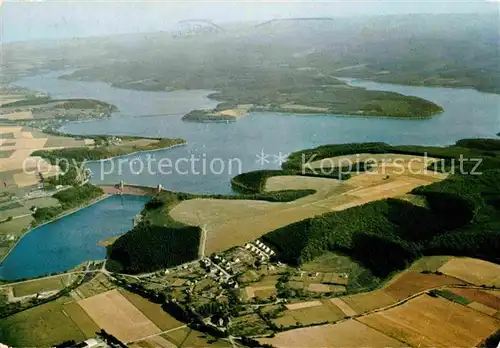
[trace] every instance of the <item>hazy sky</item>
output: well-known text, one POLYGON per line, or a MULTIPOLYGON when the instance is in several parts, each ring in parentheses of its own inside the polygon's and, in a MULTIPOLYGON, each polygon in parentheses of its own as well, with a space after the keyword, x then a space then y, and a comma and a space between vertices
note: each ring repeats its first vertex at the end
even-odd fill
POLYGON ((10 1, 6 0, 0 8, 0 33, 3 42, 22 41, 27 40, 64 38, 166 30, 172 29, 179 20, 197 18, 209 19, 221 23, 230 21, 253 20, 263 20, 288 17, 351 16, 414 13, 457 13, 498 12, 500 2, 480 0, 448 1, 422 0, 418 1, 395 0, 365 0, 321 1, 317 0, 301 1, 245 1, 241 0, 197 1, 100 1, 93 0, 79 1, 74 0, 60 1, 10 1))

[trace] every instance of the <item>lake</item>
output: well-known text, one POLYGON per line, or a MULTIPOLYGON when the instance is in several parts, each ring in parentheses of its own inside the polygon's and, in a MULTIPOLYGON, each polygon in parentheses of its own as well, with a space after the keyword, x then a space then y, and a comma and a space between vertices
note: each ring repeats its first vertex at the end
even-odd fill
MULTIPOLYGON (((494 137, 500 130, 500 95, 484 93, 469 89, 458 89, 404 86, 346 79, 350 84, 370 89, 390 91, 421 97, 441 105, 445 112, 428 119, 410 120, 387 118, 288 114, 255 112, 235 122, 223 123, 195 123, 181 121, 182 115, 194 109, 213 108, 218 103, 207 98, 211 91, 148 92, 118 89, 102 83, 60 80, 57 73, 21 79, 15 85, 51 93, 52 98, 94 98, 114 104, 120 110, 107 119, 66 124, 61 131, 80 135, 103 134, 160 137, 180 137, 189 141, 186 146, 126 156, 110 161, 88 163, 88 167, 94 172, 93 183, 117 183, 122 179, 125 183, 152 186, 163 185, 166 189, 196 193, 233 193, 229 180, 242 171, 269 168, 279 168, 283 156, 293 151, 325 144, 353 142, 380 141, 392 144, 448 145, 464 137, 494 137), (160 170, 159 162, 166 162, 168 170, 160 170)), ((3 264, 2 276, 10 278, 33 276, 70 268, 85 260, 104 257, 104 249, 96 245, 98 240, 125 232, 130 228, 132 217, 141 210, 144 198, 114 197, 70 216, 35 230, 22 240, 3 264)))
POLYGON ((115 104, 120 110, 107 119, 67 124, 62 130, 74 134, 104 134, 158 137, 180 137, 188 140, 188 146, 125 157, 128 162, 118 171, 118 159, 113 162, 115 169, 111 174, 100 175, 111 170, 111 163, 92 163, 87 166, 94 172, 93 183, 116 183, 123 179, 126 183, 153 186, 161 184, 167 189, 197 193, 231 193, 230 180, 238 172, 266 168, 278 168, 280 164, 277 156, 310 147, 332 143, 380 141, 396 144, 447 145, 465 137, 494 137, 500 130, 500 95, 483 93, 470 89, 460 89, 402 86, 359 80, 347 80, 353 85, 370 89, 391 91, 421 97, 441 105, 446 111, 429 119, 411 120, 384 118, 320 115, 309 115, 254 112, 236 122, 222 123, 195 123, 182 121, 180 117, 191 110, 215 107, 216 103, 206 97, 211 91, 148 92, 117 89, 103 83, 59 80, 56 72, 47 75, 25 78, 15 83, 21 86, 50 93, 55 98, 94 98, 115 104), (145 163, 149 154, 155 162, 166 158, 174 164, 181 161, 179 170, 168 173, 138 171, 139 165, 134 168, 129 165, 134 159, 136 164, 145 163), (194 170, 184 161, 193 156, 200 166, 194 170), (265 161, 259 161, 258 155, 262 153, 268 155, 265 161), (206 161, 206 175, 202 170, 202 160, 206 161))
POLYGON ((122 195, 110 197, 65 217, 37 228, 23 237, 1 265, 0 270, 0 277, 10 280, 40 276, 45 274, 64 271, 78 265, 87 260, 100 260, 106 257, 106 249, 96 243, 102 240, 125 233, 132 228, 132 218, 141 211, 150 197, 122 195))

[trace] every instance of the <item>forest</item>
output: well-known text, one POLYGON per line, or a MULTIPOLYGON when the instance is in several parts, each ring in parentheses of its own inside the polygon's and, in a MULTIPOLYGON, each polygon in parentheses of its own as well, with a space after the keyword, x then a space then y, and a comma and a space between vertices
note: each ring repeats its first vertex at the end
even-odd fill
POLYGON ((360 152, 421 154, 426 151, 431 156, 457 159, 461 155, 482 159, 479 167, 480 175, 456 172, 443 181, 414 189, 411 193, 425 197, 428 207, 424 208, 402 200, 390 199, 377 201, 360 206, 307 219, 281 228, 262 237, 278 249, 280 259, 297 265, 309 261, 327 251, 342 251, 361 262, 379 276, 386 276, 392 272, 406 268, 412 261, 423 255, 455 255, 476 257, 496 262, 500 262, 500 162, 499 139, 467 139, 447 148, 404 146, 391 146, 381 143, 351 144, 325 146, 292 154, 285 166, 294 168, 302 154, 311 155, 316 153, 323 158, 360 152))

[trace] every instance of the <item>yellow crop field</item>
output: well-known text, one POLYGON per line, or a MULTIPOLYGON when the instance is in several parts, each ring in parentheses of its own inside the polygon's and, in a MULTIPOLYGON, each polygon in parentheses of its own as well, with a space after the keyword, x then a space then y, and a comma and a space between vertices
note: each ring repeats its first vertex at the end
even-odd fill
MULTIPOLYGON (((0 146, 3 151, 13 152, 7 157, 0 157, 0 172, 12 172, 11 179, 4 182, 8 186, 23 187, 32 186, 38 183, 41 174, 46 177, 55 175, 60 172, 59 167, 50 164, 42 158, 30 155, 35 151, 45 149, 51 149, 64 147, 75 147, 84 146, 86 140, 80 140, 68 137, 55 136, 28 130, 20 126, 0 126, 0 146), (59 144, 58 146, 50 145, 52 144, 59 144)), ((24 113, 7 114, 16 119, 22 119, 30 117, 31 112, 28 113, 24 113)), ((5 118, 6 115, 0 115, 0 118, 5 118)))
POLYGON ((261 344, 269 344, 275 347, 280 348, 327 347, 331 348, 340 347, 364 347, 368 346, 375 347, 390 347, 392 348, 408 346, 355 320, 347 320, 337 324, 330 324, 297 329, 284 332, 278 334, 272 338, 264 338, 258 339, 261 344))
POLYGON ((440 272, 462 280, 475 285, 482 285, 500 287, 500 265, 494 264, 493 263, 477 259, 462 257, 464 258, 452 258, 439 269, 440 272))
POLYGON ((159 328, 138 309, 123 296, 117 289, 79 301, 78 303, 97 325, 124 342, 137 341, 141 339, 162 332, 159 328))
POLYGON ((386 306, 397 302, 390 296, 382 290, 377 290, 375 291, 340 297, 343 301, 353 310, 358 314, 362 314, 378 308, 386 306))
POLYGON ((42 292, 50 291, 55 290, 60 290, 66 286, 71 282, 71 276, 67 275, 61 275, 63 276, 30 281, 21 283, 16 285, 15 283, 12 287, 14 296, 18 297, 36 294, 42 292))

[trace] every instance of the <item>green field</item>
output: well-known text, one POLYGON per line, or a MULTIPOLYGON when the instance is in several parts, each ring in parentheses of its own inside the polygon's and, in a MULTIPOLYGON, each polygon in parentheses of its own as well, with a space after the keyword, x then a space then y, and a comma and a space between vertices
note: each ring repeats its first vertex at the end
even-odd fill
POLYGON ((58 206, 60 205, 59 201, 55 198, 51 197, 43 197, 41 198, 36 198, 28 200, 27 200, 23 202, 26 207, 29 207, 34 206, 38 208, 42 208, 58 206))
POLYGON ((26 217, 21 218, 17 219, 14 219, 10 221, 0 223, 0 235, 7 235, 7 234, 19 236, 23 234, 23 229, 27 228, 29 224, 33 221, 33 219, 30 215, 26 217))
POLYGON ((68 297, 62 297, 50 302, 24 311, 0 320, 0 342, 17 347, 48 347, 69 340, 82 341, 86 338, 72 320, 65 315, 62 310, 64 303, 71 301, 72 299, 68 297))
POLYGON ((446 299, 457 303, 466 306, 472 302, 466 298, 456 294, 448 290, 432 290, 429 292, 433 295, 442 297, 446 299))
POLYGON ((18 297, 36 294, 42 292, 54 290, 60 290, 66 286, 70 276, 66 276, 62 275, 61 277, 48 278, 26 282, 16 285, 17 284, 12 285, 14 296, 18 297))
MULTIPOLYGON (((139 151, 147 151, 164 148, 185 143, 184 139, 158 139, 134 138, 129 141, 125 140, 119 145, 105 145, 98 147, 78 147, 53 150, 46 150, 36 151, 31 155, 36 156, 40 156, 46 159, 54 165, 58 159, 65 158, 69 160, 74 160, 79 163, 86 161, 107 159, 110 158, 125 155, 139 151)), ((101 142, 100 138, 96 137, 95 142, 101 142)))
POLYGON ((338 273, 347 273, 349 277, 348 280, 347 291, 358 291, 371 289, 376 287, 381 281, 381 279, 375 276, 369 269, 354 261, 351 257, 339 253, 327 252, 302 265, 301 264, 301 269, 307 272, 338 273))
POLYGON ((120 293, 130 302, 138 309, 150 320, 163 331, 164 331, 178 327, 185 325, 174 318, 165 311, 162 308, 160 304, 156 304, 141 296, 122 289, 119 289, 120 293))
POLYGON ((3 158, 9 158, 14 152, 14 150, 10 150, 8 151, 0 151, 0 159, 3 158))
POLYGON ((77 302, 70 302, 62 305, 62 311, 71 318, 71 319, 78 327, 85 336, 89 338, 94 337, 96 332, 100 331, 100 329, 97 325, 83 309, 77 302))

